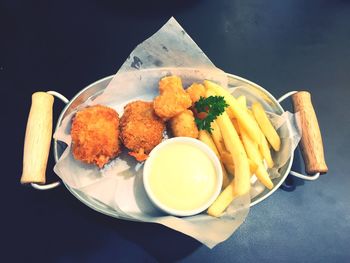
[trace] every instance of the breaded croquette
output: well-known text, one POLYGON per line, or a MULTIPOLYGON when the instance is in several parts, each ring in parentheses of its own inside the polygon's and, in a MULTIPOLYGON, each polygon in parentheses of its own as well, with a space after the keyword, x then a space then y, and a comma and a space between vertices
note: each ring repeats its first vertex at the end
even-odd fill
POLYGON ((198 138, 198 133, 199 135, 198 129, 196 125, 193 113, 191 110, 186 110, 181 113, 177 115, 170 120, 170 125, 173 135, 177 137, 183 136, 186 137, 198 138))
POLYGON ((120 151, 119 138, 119 115, 115 110, 106 106, 99 105, 95 105, 77 112, 72 122, 71 132, 72 142, 72 151, 74 158, 83 162, 90 164, 94 164, 101 168, 111 159, 112 159, 118 155, 120 151))
POLYGON ((193 104, 189 95, 183 88, 181 78, 177 76, 168 76, 170 77, 165 77, 161 79, 159 83, 159 87, 160 95, 155 98, 153 104, 155 112, 158 116, 165 120, 166 120, 175 116, 187 109, 193 104))
POLYGON ((152 102, 139 101, 135 101, 128 104, 124 107, 124 113, 121 119, 120 123, 121 135, 121 139, 126 148, 130 150, 129 154, 135 157, 139 161, 143 161, 148 158, 148 153, 157 145, 161 142, 163 138, 163 134, 165 127, 164 121, 157 116, 154 111, 152 102))
POLYGON ((186 89, 186 91, 189 95, 192 101, 192 105, 193 104, 199 100, 201 96, 202 97, 205 97, 206 93, 206 91, 204 85, 197 83, 193 83, 191 86, 186 89))

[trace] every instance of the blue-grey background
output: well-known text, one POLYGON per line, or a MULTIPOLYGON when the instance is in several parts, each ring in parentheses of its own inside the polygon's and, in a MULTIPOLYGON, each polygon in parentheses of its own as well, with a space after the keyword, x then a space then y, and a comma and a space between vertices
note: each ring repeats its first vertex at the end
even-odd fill
MULTIPOLYGON (((348 102, 350 95, 350 1, 259 0, 196 0, 166 1, 154 0, 114 1, 110 0, 40 1, 0 0, 0 43, 1 135, 2 140, 1 163, 1 233, 2 245, 0 257, 1 262, 262 262, 350 262, 350 207, 349 146, 350 127, 348 102), (80 90, 92 82, 108 75, 115 73, 136 45, 158 30, 171 16, 175 17, 218 68, 256 82, 278 97, 291 90, 307 90, 311 92, 323 136, 329 173, 312 183, 294 179, 295 191, 278 190, 269 198, 252 209, 246 221, 231 238, 211 250, 188 237, 158 225, 121 221, 100 214, 83 205, 63 187, 51 191, 41 192, 20 185, 24 134, 31 93, 40 90, 55 90, 71 98, 80 90)), ((304 170, 298 151, 292 169, 304 170)), ((56 179, 52 169, 54 163, 51 157, 48 170, 49 181, 56 179)), ((58 100, 54 107, 56 120, 64 105, 58 100)), ((290 102, 284 102, 283 106, 290 110, 290 102)))

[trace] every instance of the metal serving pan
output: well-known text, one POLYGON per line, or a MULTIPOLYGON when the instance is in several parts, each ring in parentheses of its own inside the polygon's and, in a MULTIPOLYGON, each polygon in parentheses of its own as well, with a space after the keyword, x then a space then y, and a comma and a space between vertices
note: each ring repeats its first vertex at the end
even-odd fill
MULTIPOLYGON (((76 109, 81 104, 87 100, 95 97, 101 93, 107 86, 114 76, 108 76, 97 81, 89 85, 83 89, 70 100, 70 101, 62 95, 54 91, 48 91, 48 93, 60 99, 67 104, 61 113, 57 122, 56 131, 61 124, 63 118, 76 109)), ((283 100, 298 92, 294 91, 289 92, 278 99, 276 99, 266 90, 260 86, 252 82, 241 77, 230 74, 227 74, 229 88, 234 87, 243 86, 249 90, 249 92, 258 98, 263 99, 269 107, 268 111, 272 112, 279 115, 283 114, 284 110, 280 104, 283 100)), ((305 180, 316 180, 321 173, 317 172, 311 176, 307 176, 291 170, 294 154, 295 153, 291 152, 290 158, 280 170, 281 176, 273 180, 274 188, 270 190, 266 189, 251 200, 251 206, 254 206, 270 196, 279 188, 286 179, 289 174, 296 176, 305 180)), ((114 210, 100 202, 69 186, 63 182, 67 189, 77 198, 86 205, 99 212, 116 218, 122 219, 124 218, 114 210)), ((57 162, 65 149, 66 145, 60 141, 54 140, 54 145, 53 150, 55 161, 57 162)), ((44 185, 33 183, 30 184, 36 189, 41 190, 47 190, 52 189, 60 185, 62 182, 57 182, 44 185)), ((322 156, 323 154, 323 147, 322 149, 322 156)))

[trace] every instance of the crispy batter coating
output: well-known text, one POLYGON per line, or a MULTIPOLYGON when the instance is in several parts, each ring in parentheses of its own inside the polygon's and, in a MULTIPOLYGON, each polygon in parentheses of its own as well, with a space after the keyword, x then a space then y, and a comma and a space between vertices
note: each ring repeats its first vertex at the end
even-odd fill
POLYGON ((183 136, 186 137, 198 138, 198 133, 199 135, 198 129, 196 125, 193 113, 191 110, 186 110, 181 113, 177 115, 170 120, 170 124, 173 135, 177 137, 183 136))
POLYGON ((206 91, 204 85, 197 83, 193 83, 191 86, 186 89, 186 91, 189 95, 192 101, 192 105, 193 104, 199 100, 201 96, 202 97, 205 97, 206 91))
POLYGON ((160 95, 155 98, 153 103, 154 109, 157 115, 163 119, 166 120, 177 115, 178 114, 187 109, 193 104, 189 95, 183 88, 181 78, 177 76, 168 76, 170 77, 165 77, 161 79, 159 83, 159 87, 160 95))
POLYGON ((124 113, 121 119, 121 139, 126 148, 130 150, 129 154, 135 157, 139 161, 144 161, 148 156, 147 154, 157 145, 161 142, 163 138, 163 134, 165 127, 164 121, 157 116, 154 111, 152 102, 139 101, 135 101, 128 104, 124 107, 124 113))
POLYGON ((101 168, 111 159, 112 159, 118 155, 120 151, 119 138, 119 115, 115 110, 106 106, 96 105, 95 106, 89 107, 77 112, 73 120, 71 129, 72 145, 72 150, 74 158, 83 162, 90 164, 94 164, 101 168))

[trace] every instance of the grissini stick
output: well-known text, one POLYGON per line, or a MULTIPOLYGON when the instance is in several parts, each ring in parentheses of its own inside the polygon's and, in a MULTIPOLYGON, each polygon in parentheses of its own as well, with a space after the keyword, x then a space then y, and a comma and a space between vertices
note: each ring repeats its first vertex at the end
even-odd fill
POLYGON ((46 180, 46 167, 50 148, 52 132, 53 104, 54 100, 53 96, 45 92, 37 92, 32 95, 32 102, 26 128, 23 159, 23 170, 21 180, 22 184, 32 183, 45 184, 46 180))
POLYGON ((315 111, 312 104, 311 97, 310 93, 305 91, 300 91, 293 95, 292 98, 294 112, 299 112, 300 116, 302 132, 301 145, 301 150, 305 165, 305 169, 308 174, 322 173, 326 173, 328 170, 328 168, 325 161, 323 144, 320 130, 315 111))

